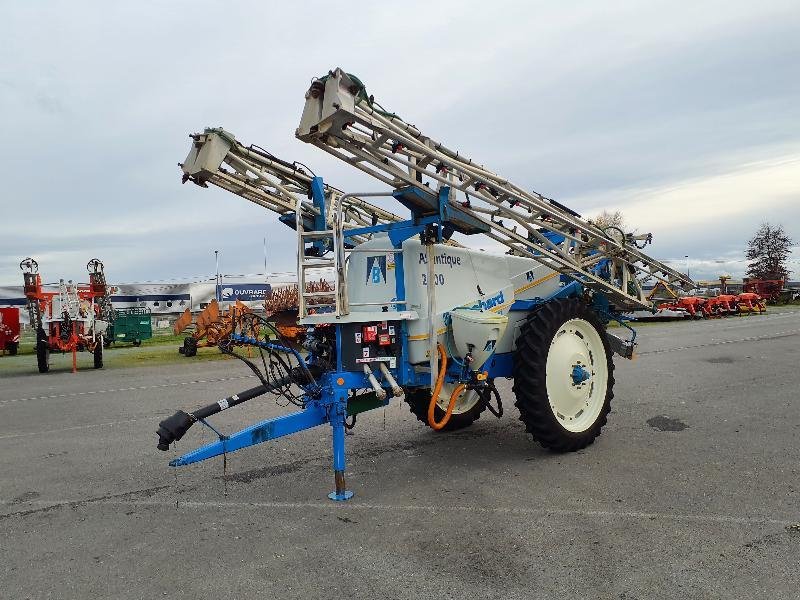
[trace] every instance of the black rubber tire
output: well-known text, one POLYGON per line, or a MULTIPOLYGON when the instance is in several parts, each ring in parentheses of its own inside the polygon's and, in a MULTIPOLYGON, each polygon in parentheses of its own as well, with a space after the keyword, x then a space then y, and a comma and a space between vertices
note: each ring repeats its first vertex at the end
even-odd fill
POLYGON ((612 398, 614 381, 612 352, 609 346, 603 325, 594 311, 582 299, 570 298, 547 302, 530 314, 521 328, 513 357, 514 391, 516 398, 515 404, 520 412, 520 420, 526 425, 526 429, 542 446, 556 452, 567 452, 579 450, 591 444, 601 432, 602 427, 606 424, 612 398), (583 319, 592 325, 599 333, 605 350, 608 370, 608 384, 604 403, 594 423, 583 432, 570 432, 561 425, 551 409, 546 386, 546 361, 553 338, 563 323, 576 318, 583 319))
POLYGON ((137 339, 133 341, 132 344, 134 347, 138 347, 141 346, 141 340, 137 339))
POLYGON ((184 339, 183 354, 187 357, 194 357, 197 353, 197 340, 192 337, 187 337, 184 339))
POLYGON ((43 329, 40 328, 37 332, 37 341, 36 348, 38 369, 40 373, 47 373, 49 370, 49 360, 50 350, 46 335, 43 329))
POLYGON ((103 353, 104 347, 103 343, 98 342, 95 346, 93 353, 94 359, 94 368, 97 369, 103 368, 103 353))
MULTIPOLYGON (((416 416, 418 420, 429 426, 427 417, 429 404, 431 397, 431 390, 428 388, 414 388, 405 391, 405 402, 410 406, 410 412, 416 416)), ((450 419, 445 427, 434 431, 441 432, 447 432, 459 430, 468 427, 478 420, 481 414, 486 408, 485 402, 479 401, 473 407, 464 413, 456 414, 452 414, 450 419)), ((437 422, 441 421, 446 412, 437 405, 435 409, 435 418, 437 422)))
POLYGON ((19 343, 17 342, 9 342, 6 346, 7 352, 8 350, 9 355, 14 356, 18 355, 18 347, 19 343))

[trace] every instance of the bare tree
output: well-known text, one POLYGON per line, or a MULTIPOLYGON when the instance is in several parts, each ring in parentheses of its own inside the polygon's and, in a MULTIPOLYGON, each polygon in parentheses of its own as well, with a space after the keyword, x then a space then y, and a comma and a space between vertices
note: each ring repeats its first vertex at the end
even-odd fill
POLYGON ((614 227, 624 231, 626 226, 624 217, 620 210, 612 212, 604 210, 596 216, 590 219, 593 224, 602 230, 610 227, 614 227))
POLYGON ((749 262, 747 276, 754 279, 773 280, 786 280, 790 272, 787 267, 788 256, 791 252, 792 241, 785 232, 782 226, 774 226, 768 223, 763 223, 748 243, 746 257, 749 262))

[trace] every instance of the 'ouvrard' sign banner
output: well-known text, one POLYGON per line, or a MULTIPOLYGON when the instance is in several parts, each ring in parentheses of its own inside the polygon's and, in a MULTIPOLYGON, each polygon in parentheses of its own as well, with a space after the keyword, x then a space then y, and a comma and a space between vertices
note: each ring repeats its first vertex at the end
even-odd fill
POLYGON ((232 302, 238 300, 244 302, 263 301, 268 297, 272 289, 272 285, 265 283, 250 283, 246 284, 226 283, 217 285, 217 300, 220 302, 232 302))

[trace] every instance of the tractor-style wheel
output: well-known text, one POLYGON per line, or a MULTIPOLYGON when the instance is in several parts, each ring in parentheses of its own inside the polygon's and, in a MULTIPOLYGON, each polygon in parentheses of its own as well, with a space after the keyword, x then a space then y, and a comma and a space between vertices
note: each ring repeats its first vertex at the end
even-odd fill
MULTIPOLYGON (((463 392, 456 401, 449 422, 440 431, 454 431, 467 427, 479 418, 481 413, 486 409, 485 403, 481 401, 478 393, 473 390, 463 392)), ((418 420, 429 426, 428 419, 428 409, 431 398, 431 390, 427 388, 406 389, 405 400, 409 405, 410 412, 416 416, 418 420)), ((435 418, 438 423, 443 419, 452 393, 455 386, 451 384, 443 384, 435 410, 435 418)))
POLYGON ((11 356, 14 356, 18 354, 18 342, 9 342, 6 346, 6 348, 11 356))
POLYGON ((548 449, 559 452, 575 451, 584 448, 594 441, 607 421, 614 384, 612 354, 602 325, 595 312, 580 299, 569 298, 547 302, 529 316, 520 331, 513 358, 514 390, 521 420, 536 441, 548 449))
POLYGON ((103 367, 103 356, 104 346, 102 337, 96 342, 93 353, 94 361, 94 368, 99 369, 103 367))
POLYGON ((40 373, 45 373, 49 371, 49 359, 50 351, 47 337, 43 329, 39 328, 37 332, 37 341, 36 348, 38 369, 40 373))
POLYGON ((182 354, 187 357, 194 357, 197 353, 197 340, 193 337, 189 336, 184 339, 184 344, 182 350, 182 354))
POLYGON ((141 346, 141 340, 137 339, 133 340, 132 344, 134 347, 138 347, 141 346))

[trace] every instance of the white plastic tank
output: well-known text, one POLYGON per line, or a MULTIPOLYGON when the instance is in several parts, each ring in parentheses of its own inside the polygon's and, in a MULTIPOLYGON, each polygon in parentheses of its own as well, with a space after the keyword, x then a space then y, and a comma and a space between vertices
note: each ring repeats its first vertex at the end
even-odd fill
POLYGON ((479 370, 495 350, 498 341, 502 336, 508 324, 508 316, 492 312, 473 309, 457 309, 450 312, 453 337, 455 347, 454 349, 463 359, 470 351, 474 360, 470 366, 471 370, 479 370))

